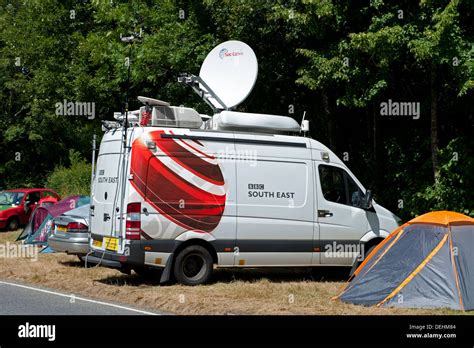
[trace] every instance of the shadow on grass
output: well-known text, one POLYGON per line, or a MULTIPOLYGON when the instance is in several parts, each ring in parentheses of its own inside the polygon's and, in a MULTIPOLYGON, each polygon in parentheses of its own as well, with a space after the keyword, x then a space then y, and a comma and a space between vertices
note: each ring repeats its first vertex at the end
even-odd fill
MULTIPOLYGON (((59 261, 57 262, 62 265, 68 267, 80 268, 84 268, 86 267, 86 263, 84 261, 77 259, 78 260, 59 261)), ((87 262, 87 268, 90 268, 96 266, 96 265, 89 262, 88 264, 87 262)))
MULTIPOLYGON (((246 269, 217 269, 215 270, 210 284, 223 283, 229 283, 235 281, 250 282, 250 283, 262 280, 267 280, 273 283, 295 282, 314 281, 316 282, 335 281, 339 282, 348 280, 350 268, 340 267, 316 267, 312 269, 304 268, 290 269, 282 268, 246 269)), ((159 284, 159 274, 156 279, 144 278, 134 273, 130 275, 122 274, 97 280, 98 282, 109 285, 126 286, 158 285, 163 286, 169 286, 174 284, 172 282, 165 284, 159 284)))

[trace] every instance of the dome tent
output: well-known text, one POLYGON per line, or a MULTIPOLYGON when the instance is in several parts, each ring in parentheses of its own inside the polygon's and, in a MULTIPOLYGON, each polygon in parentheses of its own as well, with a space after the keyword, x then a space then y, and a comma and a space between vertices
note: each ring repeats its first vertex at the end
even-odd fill
POLYGON ((48 235, 51 233, 52 220, 56 217, 66 212, 86 204, 89 204, 90 200, 88 196, 75 195, 67 197, 52 205, 39 207, 34 210, 27 224, 16 240, 24 240, 24 244, 36 244, 43 245, 47 244, 48 235))
POLYGON ((336 297, 345 302, 369 306, 423 308, 448 308, 462 310, 474 310, 474 259, 470 250, 474 244, 474 219, 459 213, 444 211, 438 211, 422 215, 411 220, 394 231, 369 254, 366 259, 356 270, 343 291, 336 297))

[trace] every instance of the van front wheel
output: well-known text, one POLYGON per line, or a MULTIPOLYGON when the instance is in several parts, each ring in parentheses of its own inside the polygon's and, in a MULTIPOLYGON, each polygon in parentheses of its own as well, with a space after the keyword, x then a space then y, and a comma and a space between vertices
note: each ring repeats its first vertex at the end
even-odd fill
POLYGON ((209 281, 211 277, 213 268, 213 258, 207 249, 198 245, 194 245, 185 248, 177 255, 174 266, 174 276, 179 283, 186 285, 196 285, 203 284, 209 281))
MULTIPOLYGON (((363 260, 355 260, 350 271, 349 276, 352 276, 359 266, 362 264, 363 260)), ((365 260, 368 255, 378 246, 378 244, 374 244, 365 252, 364 259, 365 260)))

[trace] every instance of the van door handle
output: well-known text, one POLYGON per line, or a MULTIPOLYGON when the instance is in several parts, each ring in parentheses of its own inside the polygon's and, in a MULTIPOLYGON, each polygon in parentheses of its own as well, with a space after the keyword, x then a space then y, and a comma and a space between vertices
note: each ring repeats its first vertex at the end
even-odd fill
POLYGON ((333 215, 333 213, 328 210, 318 210, 318 217, 323 218, 328 217, 332 217, 333 215))
POLYGON ((110 215, 108 213, 104 213, 103 220, 105 222, 109 220, 110 220, 110 215))

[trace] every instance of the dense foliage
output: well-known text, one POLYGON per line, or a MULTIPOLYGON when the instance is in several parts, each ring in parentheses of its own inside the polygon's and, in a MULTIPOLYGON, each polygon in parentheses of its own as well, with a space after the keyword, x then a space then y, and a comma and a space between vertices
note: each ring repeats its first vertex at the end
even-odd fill
POLYGON ((317 0, 313 1, 203 0, 199 1, 37 0, 0 0, 0 187, 51 185, 59 189, 78 170, 87 184, 86 165, 76 157, 90 158, 90 141, 93 133, 100 135, 100 120, 112 119, 112 113, 123 109, 127 83, 126 57, 130 54, 129 47, 120 41, 120 36, 142 31, 141 40, 133 46, 131 60, 130 104, 133 109, 138 106, 135 96, 144 95, 197 108, 201 112, 211 112, 191 90, 175 82, 180 72, 198 73, 200 65, 208 51, 219 42, 234 39, 245 41, 254 49, 259 60, 259 77, 254 90, 239 110, 291 115, 299 121, 305 110, 311 122, 311 136, 330 146, 348 165, 364 184, 375 192, 377 201, 405 219, 430 210, 439 209, 457 210, 474 216, 474 153, 472 100, 474 96, 474 2, 467 0, 369 1, 317 0), (95 102, 95 118, 57 115, 56 103, 65 101, 95 102), (419 117, 381 115, 381 105, 389 101, 419 103, 419 117))
POLYGON ((79 153, 71 149, 69 155, 69 159, 70 165, 67 167, 61 165, 56 167, 49 175, 46 182, 46 186, 53 189, 63 198, 72 195, 90 195, 91 169, 91 164, 87 163, 84 159, 80 157, 79 153))

